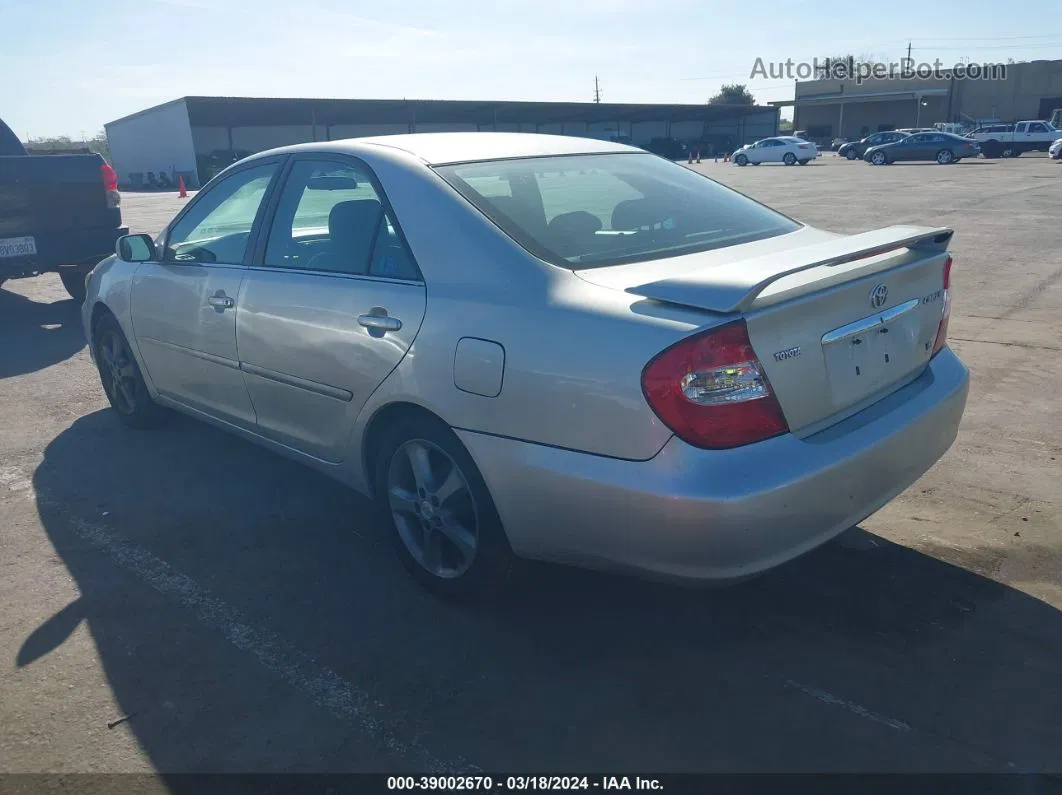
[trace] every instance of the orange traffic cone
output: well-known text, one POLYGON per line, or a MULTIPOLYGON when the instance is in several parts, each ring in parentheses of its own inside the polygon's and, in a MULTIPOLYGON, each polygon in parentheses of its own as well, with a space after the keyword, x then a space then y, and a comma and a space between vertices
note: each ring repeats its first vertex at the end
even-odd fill
POLYGON ((185 182, 182 174, 178 178, 178 189, 180 198, 187 198, 187 192, 185 182))

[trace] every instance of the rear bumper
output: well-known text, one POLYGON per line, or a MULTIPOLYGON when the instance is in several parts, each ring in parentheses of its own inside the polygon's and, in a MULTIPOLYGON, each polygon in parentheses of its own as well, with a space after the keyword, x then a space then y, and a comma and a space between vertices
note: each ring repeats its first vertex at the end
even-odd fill
POLYGON ((458 432, 477 463, 492 493, 515 553, 525 557, 681 580, 734 580, 774 567, 819 545, 874 513, 922 476, 952 445, 966 404, 969 371, 946 347, 915 381, 858 414, 804 440, 790 434, 731 451, 700 451, 673 437, 653 459, 642 462, 622 461, 464 431, 458 432))
POLYGON ((128 228, 124 226, 67 230, 62 232, 30 233, 34 238, 38 254, 33 256, 0 259, 0 278, 15 278, 68 268, 88 270, 101 260, 114 252, 117 239, 128 233, 128 228))

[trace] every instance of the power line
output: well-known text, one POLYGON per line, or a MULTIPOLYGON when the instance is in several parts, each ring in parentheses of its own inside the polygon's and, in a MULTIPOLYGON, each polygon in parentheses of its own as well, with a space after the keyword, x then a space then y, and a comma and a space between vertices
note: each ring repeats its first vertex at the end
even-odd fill
POLYGON ((952 51, 976 51, 990 49, 1020 50, 1035 49, 1057 49, 1062 50, 1062 41, 1052 43, 1037 44, 1027 45, 1023 44, 1003 45, 973 45, 962 47, 949 47, 951 46, 939 47, 934 45, 914 48, 923 51, 933 51, 937 50, 952 51))
POLYGON ((1008 36, 976 37, 956 37, 916 38, 912 41, 922 42, 943 41, 989 41, 1012 40, 1025 40, 1049 38, 1059 38, 1062 34, 1040 34, 1029 36, 1008 36))

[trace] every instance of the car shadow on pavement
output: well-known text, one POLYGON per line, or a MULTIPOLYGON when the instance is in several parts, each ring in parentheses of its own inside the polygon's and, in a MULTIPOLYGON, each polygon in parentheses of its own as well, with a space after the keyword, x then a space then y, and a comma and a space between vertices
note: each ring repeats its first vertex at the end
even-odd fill
POLYGON ((726 590, 691 590, 542 565, 530 566, 516 592, 481 609, 443 603, 425 594, 400 570, 367 501, 323 476, 199 423, 177 416, 156 432, 129 432, 106 409, 81 418, 51 442, 33 477, 39 514, 57 554, 79 587, 80 597, 25 638, 16 666, 43 665, 81 622, 87 622, 119 713, 74 730, 106 734, 108 722, 121 717, 159 772, 417 770, 470 764, 488 772, 806 771, 1001 771, 1062 769, 1062 614, 1051 606, 1009 587, 859 530, 766 576, 726 590))
POLYGON ((80 306, 73 300, 63 300, 51 303, 38 303, 22 295, 0 288, 0 338, 3 348, 0 358, 0 379, 35 372, 69 358, 82 349, 86 343, 80 319, 80 306))

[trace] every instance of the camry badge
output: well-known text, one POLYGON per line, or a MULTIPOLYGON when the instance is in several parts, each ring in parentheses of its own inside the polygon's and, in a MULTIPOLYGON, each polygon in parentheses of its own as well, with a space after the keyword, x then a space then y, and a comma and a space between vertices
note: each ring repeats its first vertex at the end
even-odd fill
POLYGON ((796 346, 774 353, 774 357, 776 361, 782 361, 795 358, 801 355, 801 347, 796 346))
POLYGON ((872 289, 869 297, 870 303, 874 309, 878 309, 886 304, 888 297, 888 287, 884 284, 879 284, 872 289))

